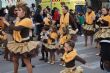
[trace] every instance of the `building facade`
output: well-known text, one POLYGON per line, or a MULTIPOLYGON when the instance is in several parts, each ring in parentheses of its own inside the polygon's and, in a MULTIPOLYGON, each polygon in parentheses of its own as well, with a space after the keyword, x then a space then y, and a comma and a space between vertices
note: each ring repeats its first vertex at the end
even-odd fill
MULTIPOLYGON (((4 7, 9 6, 9 7, 13 5, 16 5, 16 3, 22 0, 0 0, 0 8, 4 7)), ((24 0, 27 4, 29 7, 30 7, 32 3, 36 3, 35 0, 24 0)))
POLYGON ((110 0, 101 0, 102 2, 102 7, 106 7, 110 8, 110 0))

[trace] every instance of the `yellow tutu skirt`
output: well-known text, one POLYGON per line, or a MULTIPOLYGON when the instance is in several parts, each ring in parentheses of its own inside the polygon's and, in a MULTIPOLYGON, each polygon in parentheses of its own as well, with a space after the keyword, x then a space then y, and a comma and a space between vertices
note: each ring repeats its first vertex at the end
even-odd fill
POLYGON ((84 26, 83 24, 83 29, 86 30, 90 31, 94 31, 94 30, 93 26, 95 25, 89 24, 85 24, 84 26))
POLYGON ((79 66, 80 67, 77 67, 74 71, 73 68, 66 68, 59 73, 83 73, 83 69, 79 66))
POLYGON ((94 36, 95 38, 95 40, 102 39, 110 39, 110 28, 100 28, 99 31, 96 32, 94 36))
POLYGON ((84 34, 87 35, 91 35, 89 36, 94 35, 95 31, 94 32, 94 28, 92 24, 91 25, 87 24, 83 25, 84 34))
POLYGON ((30 57, 28 56, 32 57, 38 54, 38 48, 39 42, 33 41, 26 42, 22 43, 18 43, 14 41, 10 42, 7 44, 7 46, 10 52, 14 54, 15 55, 19 55, 25 57, 30 57))
POLYGON ((46 48, 51 49, 55 49, 56 47, 56 45, 54 45, 44 44, 46 48))

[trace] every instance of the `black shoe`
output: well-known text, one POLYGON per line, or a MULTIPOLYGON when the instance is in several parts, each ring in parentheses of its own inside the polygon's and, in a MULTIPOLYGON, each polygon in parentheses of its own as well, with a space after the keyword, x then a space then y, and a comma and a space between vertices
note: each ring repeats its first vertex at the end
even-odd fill
MULTIPOLYGON (((21 67, 26 67, 26 65, 22 65, 21 67)), ((32 68, 35 68, 34 64, 33 66, 32 64, 32 68)))
POLYGON ((46 60, 44 58, 40 58, 42 59, 38 59, 42 61, 42 60, 46 60))
POLYGON ((34 64, 33 66, 32 64, 32 68, 35 68, 34 64))
POLYGON ((21 65, 21 67, 26 67, 26 65, 21 65))
POLYGON ((44 62, 48 62, 48 59, 45 59, 44 62))

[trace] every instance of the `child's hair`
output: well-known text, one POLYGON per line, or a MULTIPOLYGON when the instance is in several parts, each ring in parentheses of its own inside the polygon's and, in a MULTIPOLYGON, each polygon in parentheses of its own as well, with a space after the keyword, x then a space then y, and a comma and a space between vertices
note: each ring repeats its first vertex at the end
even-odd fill
POLYGON ((5 14, 5 10, 4 12, 5 8, 1 8, 3 9, 0 9, 0 17, 4 17, 6 13, 5 14))
POLYGON ((69 44, 70 47, 74 48, 75 47, 75 43, 73 41, 69 41, 65 43, 69 44))
POLYGON ((64 35, 68 34, 69 32, 68 28, 66 27, 63 28, 64 35))

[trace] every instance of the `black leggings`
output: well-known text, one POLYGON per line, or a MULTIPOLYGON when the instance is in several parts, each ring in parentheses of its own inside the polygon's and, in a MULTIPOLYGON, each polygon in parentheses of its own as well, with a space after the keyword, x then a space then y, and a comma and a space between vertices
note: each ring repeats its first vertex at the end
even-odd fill
POLYGON ((51 49, 49 50, 50 56, 50 61, 53 62, 55 61, 55 55, 56 49, 51 49))
POLYGON ((41 52, 42 54, 42 58, 48 58, 48 52, 47 48, 43 45, 42 46, 41 52))

